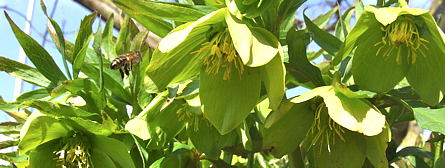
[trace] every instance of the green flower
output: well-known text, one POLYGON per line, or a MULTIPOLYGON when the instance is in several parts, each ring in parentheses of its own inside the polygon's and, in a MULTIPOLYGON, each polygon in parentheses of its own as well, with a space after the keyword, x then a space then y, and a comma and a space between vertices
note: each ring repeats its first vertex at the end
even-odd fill
POLYGON ((358 94, 351 91, 349 89, 342 86, 323 86, 314 89, 302 95, 290 100, 293 103, 301 103, 320 96, 323 99, 318 99, 314 105, 315 117, 311 131, 317 134, 316 137, 320 136, 327 131, 331 131, 341 138, 342 129, 345 128, 351 131, 357 132, 369 136, 373 136, 381 133, 383 128, 385 125, 385 116, 379 112, 380 111, 366 100, 367 96, 358 94))
POLYGON ((380 92, 385 92, 393 88, 405 77, 409 83, 413 88, 426 103, 430 105, 436 105, 442 98, 442 93, 445 89, 445 72, 441 70, 445 62, 445 45, 442 32, 437 26, 432 16, 425 10, 413 8, 390 7, 382 8, 377 8, 370 6, 366 6, 364 12, 358 20, 356 25, 347 37, 344 44, 337 54, 333 64, 338 64, 341 60, 347 56, 355 49, 352 62, 352 70, 354 81, 360 88, 380 92))
POLYGON ((67 114, 56 116, 52 114, 46 115, 45 112, 35 111, 28 118, 20 132, 19 152, 23 154, 25 153, 29 154, 29 168, 38 168, 43 167, 47 168, 66 167, 74 168, 75 167, 83 168, 94 167, 135 167, 126 147, 123 143, 115 139, 106 137, 113 132, 94 121, 72 116, 63 116, 67 114))
POLYGON ((255 106, 260 95, 261 85, 263 83, 268 93, 271 108, 276 109, 282 100, 284 93, 284 79, 285 73, 282 50, 277 38, 270 32, 262 28, 249 26, 232 15, 227 8, 222 8, 203 17, 194 22, 187 23, 176 28, 160 42, 152 57, 151 61, 146 71, 149 78, 146 82, 153 82, 160 91, 168 86, 198 77, 200 81, 200 98, 203 108, 204 116, 223 134, 227 133, 239 126, 255 106))
POLYGON ((264 138, 263 145, 265 149, 270 149, 270 152, 276 157, 281 157, 301 146, 308 154, 310 164, 316 167, 330 167, 334 162, 345 167, 362 167, 366 159, 376 167, 386 167, 388 164, 385 152, 391 137, 389 127, 385 121, 385 116, 380 113, 380 111, 365 99, 373 96, 363 93, 353 92, 339 83, 331 86, 324 86, 318 87, 306 93, 291 99, 290 102, 283 102, 279 110, 273 112, 265 121, 264 138), (350 156, 355 156, 352 160, 350 156))

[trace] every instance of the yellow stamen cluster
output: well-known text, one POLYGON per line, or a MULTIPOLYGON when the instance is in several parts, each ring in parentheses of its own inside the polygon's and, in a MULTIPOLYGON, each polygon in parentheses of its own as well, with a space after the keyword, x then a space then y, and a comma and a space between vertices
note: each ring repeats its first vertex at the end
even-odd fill
POLYGON ((239 72, 240 78, 244 70, 244 66, 241 59, 237 53, 229 33, 227 29, 225 31, 217 33, 210 42, 203 43, 203 47, 196 52, 202 52, 206 50, 210 50, 209 54, 204 57, 204 64, 206 67, 205 71, 209 74, 214 75, 218 74, 221 68, 224 68, 224 73, 223 80, 229 80, 231 76, 231 72, 235 69, 239 72))
POLYGON ((384 37, 383 35, 382 40, 373 46, 380 46, 377 51, 377 55, 381 54, 385 57, 388 58, 393 52, 397 52, 396 63, 401 64, 402 62, 402 53, 405 48, 407 54, 406 59, 412 64, 414 64, 418 55, 425 57, 427 57, 423 50, 427 50, 426 44, 429 42, 420 36, 419 30, 413 19, 411 17, 401 15, 397 20, 390 24, 385 27, 380 27, 384 33, 384 37))
POLYGON ((60 151, 56 151, 55 153, 57 157, 58 158, 55 158, 57 163, 60 167, 75 168, 87 168, 92 167, 91 157, 90 152, 90 145, 87 137, 84 136, 80 134, 75 134, 71 137, 65 138, 65 139, 61 141, 62 147, 60 151))
POLYGON ((330 149, 331 141, 334 145, 336 140, 338 136, 338 138, 343 141, 345 141, 344 137, 341 135, 346 131, 344 131, 342 126, 339 125, 329 117, 328 113, 327 108, 324 102, 322 102, 316 107, 315 112, 314 120, 313 121, 311 127, 307 133, 307 136, 312 135, 313 135, 312 142, 311 140, 311 145, 319 145, 321 151, 324 147, 325 144, 327 148, 329 151, 330 149))

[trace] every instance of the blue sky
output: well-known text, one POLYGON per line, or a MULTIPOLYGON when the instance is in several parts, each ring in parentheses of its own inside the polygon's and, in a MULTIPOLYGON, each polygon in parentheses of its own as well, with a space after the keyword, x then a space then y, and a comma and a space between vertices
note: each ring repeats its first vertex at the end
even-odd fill
MULTIPOLYGON (((83 17, 91 13, 90 11, 84 8, 72 0, 59 0, 56 9, 55 14, 53 18, 60 24, 67 39, 74 42, 76 32, 83 17)), ((17 61, 20 47, 12 32, 6 19, 2 14, 0 17, 0 38, 2 39, 0 42, 0 56, 6 57, 17 61)), ((41 43, 43 39, 42 36, 45 31, 47 21, 40 8, 40 0, 35 0, 32 23, 31 36, 36 40, 41 43)), ((323 4, 326 0, 308 0, 298 12, 297 17, 301 19, 302 17, 301 13, 304 8, 309 7, 306 12, 307 15, 312 18, 320 14, 328 11, 329 7, 323 4)), ((2 96, 5 101, 13 101, 14 78, 3 72, 0 72, 0 96, 2 96)), ((7 7, 26 15, 28 0, 0 0, 0 7, 7 7)), ((58 53, 49 36, 48 35, 48 40, 44 46, 47 50, 54 58, 58 64, 62 67, 60 54, 58 53)), ((23 29, 25 22, 25 18, 14 12, 7 10, 9 14, 16 24, 23 29)), ((429 8, 429 0, 426 4, 424 0, 418 1, 412 0, 411 7, 425 8, 429 8)), ((46 5, 49 13, 53 8, 55 0, 45 0, 46 5)), ((32 86, 28 84, 24 84, 24 92, 32 90, 32 86)), ((364 0, 364 4, 374 4, 376 0, 364 0)), ((0 120, 4 117, 4 113, 0 111, 0 120)), ((354 0, 348 0, 349 4, 354 0)), ((28 60, 28 64, 32 66, 32 64, 28 60)))

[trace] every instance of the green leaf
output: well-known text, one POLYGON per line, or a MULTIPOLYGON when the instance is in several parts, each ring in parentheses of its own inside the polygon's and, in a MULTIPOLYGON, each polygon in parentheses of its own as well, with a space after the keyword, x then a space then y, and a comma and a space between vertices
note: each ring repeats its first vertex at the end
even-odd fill
POLYGON ((4 71, 17 78, 19 78, 25 81, 35 85, 43 87, 47 87, 50 86, 51 82, 45 76, 40 73, 38 69, 29 66, 4 57, 0 57, 0 71, 4 71))
POLYGON ((108 136, 112 134, 112 130, 111 130, 107 128, 101 124, 95 121, 90 120, 81 118, 79 117, 66 117, 68 118, 64 118, 58 119, 62 122, 70 125, 73 129, 77 131, 88 132, 92 133, 96 135, 101 135, 108 136))
POLYGON ((131 40, 133 37, 137 32, 134 32, 134 28, 138 29, 136 27, 136 26, 133 21, 129 16, 126 16, 123 21, 119 34, 117 38, 115 47, 116 49, 116 53, 120 55, 121 54, 127 53, 130 49, 131 45, 131 40))
POLYGON ((42 113, 49 116, 60 117, 84 117, 92 119, 98 119, 99 116, 95 113, 93 113, 86 111, 74 106, 69 106, 61 104, 38 100, 34 100, 30 101, 27 101, 21 104, 21 106, 32 107, 37 109, 42 113))
POLYGON ((277 55, 268 63, 262 67, 261 72, 261 78, 265 85, 269 99, 270 102, 269 105, 272 110, 276 110, 280 104, 284 96, 285 88, 285 68, 282 59, 281 55, 277 55))
POLYGON ((336 37, 329 33, 321 29, 316 25, 304 14, 304 18, 308 31, 311 32, 312 37, 315 42, 322 48, 330 54, 333 55, 339 50, 341 45, 342 45, 342 41, 341 41, 336 37))
MULTIPOLYGON (((251 68, 246 68, 241 76, 233 75, 231 79, 227 80, 223 80, 223 73, 221 72, 215 75, 210 75, 204 70, 201 71, 200 79, 200 99, 204 109, 204 115, 222 135, 228 133, 239 126, 251 111, 256 104, 259 97, 261 86, 259 69, 251 68)), ((234 69, 231 73, 238 74, 234 69)))
POLYGON ((66 61, 67 58, 65 48, 65 39, 63 35, 63 33, 60 27, 55 20, 54 20, 47 14, 46 7, 43 1, 44 0, 41 0, 40 3, 42 9, 48 20, 51 24, 51 27, 49 23, 48 26, 48 31, 50 34, 58 50, 62 55, 63 64, 69 79, 71 79, 71 75, 66 61))
POLYGON ((413 108, 414 112, 414 116, 417 122, 421 128, 430 130, 435 132, 439 132, 443 134, 445 134, 445 108, 438 109, 418 108, 413 108))
POLYGON ((273 155, 278 158, 282 156, 295 150, 306 136, 307 132, 311 125, 313 121, 314 116, 307 103, 296 104, 294 105, 291 103, 287 102, 291 108, 282 105, 280 109, 274 112, 266 119, 266 123, 273 122, 271 120, 275 120, 269 127, 264 129, 263 134, 264 139, 263 142, 263 148, 267 149, 271 149, 273 155))
MULTIPOLYGON (((127 90, 123 89, 123 84, 121 79, 119 73, 110 69, 106 68, 105 68, 103 72, 104 72, 103 77, 104 83, 104 87, 109 90, 111 91, 111 93, 115 95, 121 99, 127 101, 125 102, 130 102, 131 98, 130 99, 130 94, 127 90)), ((97 80, 97 76, 99 76, 100 70, 99 72, 99 67, 95 64, 89 63, 85 63, 82 68, 82 72, 84 73, 89 77, 93 78, 93 80, 97 80)), ((94 81, 97 83, 100 81, 94 81)))
POLYGON ((323 14, 322 14, 312 21, 312 23, 318 26, 319 27, 323 28, 327 25, 329 21, 332 17, 338 10, 338 6, 337 6, 333 8, 329 11, 323 14))
POLYGON ((107 21, 102 34, 102 41, 101 46, 104 52, 105 59, 111 62, 116 56, 114 43, 113 38, 114 14, 111 14, 107 21))
POLYGON ((23 102, 28 100, 41 99, 45 98, 50 97, 48 90, 45 88, 40 88, 42 89, 31 90, 33 91, 26 92, 22 94, 18 97, 16 98, 16 102, 23 102))
POLYGON ((187 22, 194 21, 207 14, 204 12, 197 9, 190 5, 183 4, 172 2, 151 1, 139 0, 128 1, 126 0, 114 0, 115 4, 125 12, 131 16, 136 15, 155 18, 160 19, 164 19, 182 22, 187 22))
POLYGON ((134 118, 127 122, 125 126, 125 130, 126 130, 132 134, 144 140, 146 140, 150 139, 150 129, 149 129, 147 121, 139 118, 134 118))
POLYGON ((129 151, 125 145, 122 142, 112 138, 105 137, 105 136, 96 135, 91 138, 92 140, 93 151, 96 150, 101 151, 105 154, 109 156, 114 163, 120 167, 131 168, 135 168, 135 166, 133 162, 129 153, 129 151))
POLYGON ((20 142, 18 146, 19 148, 19 152, 23 154, 29 151, 46 142, 63 137, 67 136, 72 129, 71 127, 51 117, 45 116, 40 116, 34 112, 28 119, 25 123, 21 131, 20 136, 20 142))
POLYGON ((52 58, 46 50, 36 41, 19 29, 19 27, 13 22, 5 10, 5 16, 6 16, 11 27, 17 39, 30 60, 35 65, 39 72, 49 80, 55 83, 59 81, 66 80, 66 78, 52 58))
POLYGON ((273 34, 266 30, 258 27, 250 28, 239 20, 233 16, 229 13, 226 13, 225 19, 234 45, 244 65, 252 67, 256 67, 261 66, 271 61, 277 54, 281 48, 279 42, 273 34))
POLYGON ((73 77, 76 78, 78 77, 78 73, 79 73, 82 66, 85 62, 84 61, 86 53, 90 40, 90 36, 92 33, 92 25, 96 16, 96 12, 87 16, 82 19, 79 31, 75 42, 73 54, 74 61, 73 64, 73 77))
POLYGON ((300 83, 304 83, 309 81, 313 83, 313 84, 317 86, 321 86, 325 85, 323 80, 321 76, 321 71, 317 67, 310 63, 307 57, 306 50, 310 40, 309 34, 304 31, 300 30, 297 31, 296 29, 292 28, 287 33, 286 41, 288 45, 289 61, 290 64, 293 68, 291 72, 294 76, 300 83))

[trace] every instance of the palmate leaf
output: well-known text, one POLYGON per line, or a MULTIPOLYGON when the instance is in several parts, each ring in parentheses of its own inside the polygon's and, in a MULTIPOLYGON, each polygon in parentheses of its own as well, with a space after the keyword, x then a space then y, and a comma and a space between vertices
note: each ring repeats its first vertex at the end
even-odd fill
POLYGON ((261 84, 260 73, 254 68, 246 68, 241 76, 238 76, 238 71, 233 70, 231 79, 227 80, 223 80, 223 71, 215 75, 209 75, 203 68, 200 75, 200 99, 204 109, 204 115, 223 136, 239 126, 255 106, 260 95, 261 84))
POLYGON ((52 82, 56 83, 60 81, 66 80, 66 78, 62 72, 47 51, 43 47, 39 45, 39 43, 26 34, 13 22, 5 10, 5 15, 17 39, 21 45, 28 57, 42 75, 52 82))

